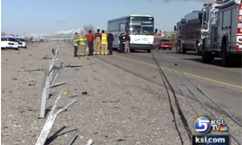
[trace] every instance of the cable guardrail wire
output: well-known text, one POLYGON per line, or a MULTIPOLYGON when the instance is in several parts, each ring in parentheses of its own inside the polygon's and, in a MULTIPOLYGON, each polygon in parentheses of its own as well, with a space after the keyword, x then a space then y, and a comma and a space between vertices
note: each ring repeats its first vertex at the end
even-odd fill
MULTIPOLYGON (((174 83, 174 85, 176 86, 176 88, 178 88, 178 92, 183 96, 185 97, 186 101, 189 105, 191 109, 193 110, 194 113, 198 116, 198 114, 197 112, 190 102, 188 98, 188 96, 183 93, 182 89, 179 87, 178 83, 174 83)), ((183 82, 179 75, 179 77, 177 77, 177 75, 175 75, 175 71, 172 69, 171 70, 173 73, 170 74, 174 75, 175 77, 170 77, 173 80, 173 82, 177 82, 175 81, 175 77, 178 78, 180 82, 183 82)), ((182 83, 183 85, 184 83, 182 83)), ((167 66, 167 65, 166 65, 167 66)), ((168 67, 167 68, 168 68, 168 67)))
MULTIPOLYGON (((170 84, 163 71, 158 62, 154 56, 153 53, 151 53, 154 60, 156 64, 162 79, 162 81, 165 87, 167 93, 170 106, 171 111, 173 116, 175 127, 179 135, 180 141, 181 139, 181 144, 184 144, 184 142, 179 129, 178 128, 176 121, 175 112, 171 102, 171 96, 169 92, 168 85, 173 95, 174 99, 175 100, 176 100, 175 97, 176 96, 174 92, 174 90, 170 84)), ((180 108, 178 104, 177 105, 177 101, 175 101, 175 102, 177 109, 178 113, 179 111, 180 118, 183 123, 184 127, 186 130, 187 132, 188 130, 186 128, 187 120, 184 124, 184 117, 181 112, 183 111, 179 110, 180 108)), ((191 141, 191 135, 189 131, 188 133, 189 138, 191 141)))
MULTIPOLYGON (((187 121, 181 109, 180 104, 177 98, 175 90, 171 84, 165 73, 162 69, 160 65, 156 59, 156 61, 158 65, 162 71, 162 73, 171 90, 171 91, 173 94, 173 95, 177 109, 177 110, 179 114, 181 119, 184 126, 187 131, 188 134, 191 140, 191 131, 188 126, 187 121)), ((154 57, 154 56, 152 53, 153 57, 154 57)))
MULTIPOLYGON (((213 103, 223 112, 232 120, 238 125, 241 127, 242 127, 242 124, 227 111, 222 108, 214 99, 211 99, 213 98, 209 96, 201 87, 197 85, 192 81, 180 70, 179 69, 178 67, 173 67, 175 68, 170 70, 172 70, 176 69, 176 71, 183 75, 185 79, 187 79, 198 91, 199 92, 203 95, 213 103)), ((162 57, 166 57, 167 58, 166 56, 162 56, 162 57)))
MULTIPOLYGON (((222 107, 218 104, 202 90, 201 87, 198 86, 193 82, 182 72, 180 70, 178 67, 174 67, 175 66, 171 65, 172 67, 171 67, 166 64, 165 64, 169 70, 170 70, 177 73, 178 72, 188 81, 196 88, 198 92, 209 99, 212 103, 216 104, 217 107, 223 112, 232 120, 238 125, 241 127, 241 123, 239 123, 239 121, 234 118, 230 113, 221 108, 222 107), (173 66, 174 69, 172 69, 173 66)), ((211 112, 207 106, 205 104, 199 97, 197 97, 191 88, 185 85, 185 86, 188 90, 191 95, 197 98, 197 99, 202 106, 216 119, 217 118, 215 114, 211 112)), ((231 133, 228 130, 228 133, 234 140, 238 145, 242 145, 241 144, 237 138, 231 133)), ((163 53, 159 51, 156 51, 157 54, 157 52, 161 55, 160 56, 164 58, 168 58, 168 59, 166 59, 169 64, 171 64, 168 60, 170 59, 169 58, 164 55, 161 54, 163 53)), ((154 56, 152 52, 153 59, 157 62, 156 58, 154 56)), ((161 67, 160 64, 159 67, 161 67)))

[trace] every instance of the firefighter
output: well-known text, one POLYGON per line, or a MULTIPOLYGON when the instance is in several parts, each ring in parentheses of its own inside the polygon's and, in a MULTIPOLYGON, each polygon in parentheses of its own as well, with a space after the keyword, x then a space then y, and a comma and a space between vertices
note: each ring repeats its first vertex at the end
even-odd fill
POLYGON ((108 53, 107 46, 108 48, 107 35, 104 30, 102 30, 102 34, 101 38, 102 42, 102 49, 101 49, 102 51, 102 55, 107 55, 108 53))
POLYGON ((101 46, 101 34, 99 29, 98 29, 96 34, 95 32, 95 47, 94 54, 95 54, 99 55, 101 46))
POLYGON ((79 36, 80 46, 79 45, 80 49, 80 56, 84 56, 85 55, 86 43, 86 37, 83 31, 81 31, 81 35, 79 36))
POLYGON ((75 33, 75 36, 73 38, 74 52, 74 57, 77 57, 78 48, 79 44, 79 38, 78 33, 75 33))
POLYGON ((91 30, 89 30, 89 34, 87 36, 88 46, 89 50, 89 54, 90 56, 93 55, 93 45, 94 35, 91 30))
POLYGON ((114 38, 112 33, 109 31, 108 32, 108 38, 107 36, 108 41, 108 45, 109 55, 112 55, 112 47, 114 38))

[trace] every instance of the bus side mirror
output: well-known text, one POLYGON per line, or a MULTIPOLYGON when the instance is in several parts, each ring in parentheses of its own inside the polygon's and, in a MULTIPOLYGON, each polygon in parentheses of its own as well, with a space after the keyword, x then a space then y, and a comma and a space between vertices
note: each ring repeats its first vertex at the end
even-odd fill
POLYGON ((175 25, 174 27, 174 31, 177 31, 177 27, 175 25))

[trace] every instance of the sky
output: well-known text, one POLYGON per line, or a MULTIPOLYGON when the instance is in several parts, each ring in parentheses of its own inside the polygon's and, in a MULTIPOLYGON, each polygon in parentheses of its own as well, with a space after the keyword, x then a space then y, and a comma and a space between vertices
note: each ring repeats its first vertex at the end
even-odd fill
POLYGON ((155 20, 155 28, 164 31, 172 31, 176 23, 183 17, 190 12, 194 10, 201 10, 204 3, 209 2, 214 2, 214 0, 2 0, 1 17, 2 22, 1 26, 1 30, 7 34, 30 35, 34 33, 51 33, 63 30, 76 29, 81 27, 85 25, 91 25, 102 28, 107 28, 107 22, 108 20, 125 16, 132 14, 146 14, 153 15, 155 20))

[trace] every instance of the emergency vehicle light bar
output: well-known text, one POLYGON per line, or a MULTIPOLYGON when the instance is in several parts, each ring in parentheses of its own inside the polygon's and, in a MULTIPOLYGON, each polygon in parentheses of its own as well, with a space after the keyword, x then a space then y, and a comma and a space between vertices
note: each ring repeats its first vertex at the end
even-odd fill
POLYGON ((208 7, 213 6, 213 3, 206 3, 205 2, 204 7, 208 7))

